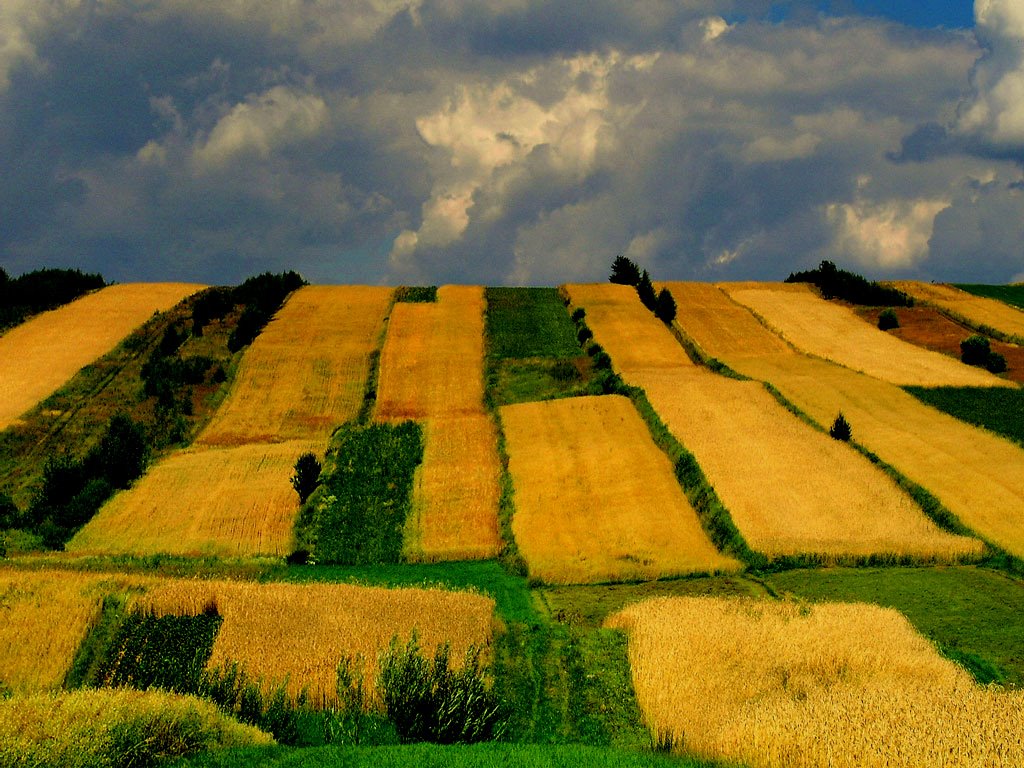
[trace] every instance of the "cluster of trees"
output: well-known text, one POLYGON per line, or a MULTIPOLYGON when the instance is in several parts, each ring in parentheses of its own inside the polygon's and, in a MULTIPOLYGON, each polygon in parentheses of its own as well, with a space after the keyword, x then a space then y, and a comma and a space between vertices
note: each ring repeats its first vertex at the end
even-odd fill
POLYGON ((815 269, 792 273, 786 278, 786 282, 808 282, 816 285, 826 299, 839 298, 855 304, 871 306, 913 306, 913 299, 901 291, 883 286, 854 273, 838 268, 833 262, 825 260, 815 269))
POLYGON ((661 320, 667 324, 671 324, 676 317, 677 307, 675 300, 667 288, 663 288, 660 292, 656 292, 647 269, 641 270, 635 262, 619 254, 613 262, 609 279, 613 283, 634 286, 641 302, 661 320))
POLYGON ((985 368, 992 373, 1000 373, 1007 371, 1007 362, 1005 356, 997 352, 992 351, 989 339, 983 335, 977 334, 969 337, 960 343, 961 355, 961 361, 967 364, 985 368))
POLYGON ((234 304, 244 304, 245 308, 228 343, 229 349, 234 352, 251 343, 259 334, 270 319, 280 308, 289 294, 307 283, 297 272, 291 271, 279 274, 264 273, 248 279, 233 290, 231 298, 234 304))
POLYGON ((26 273, 16 278, 11 278, 4 269, 0 267, 0 331, 23 322, 28 316, 58 307, 71 301, 92 290, 104 287, 107 283, 99 273, 84 273, 79 270, 45 268, 26 273))

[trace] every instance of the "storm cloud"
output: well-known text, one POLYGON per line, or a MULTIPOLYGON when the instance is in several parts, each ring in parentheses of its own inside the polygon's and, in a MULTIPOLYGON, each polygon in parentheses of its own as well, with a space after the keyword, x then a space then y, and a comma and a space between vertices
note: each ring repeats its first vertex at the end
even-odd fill
POLYGON ((1024 158, 1024 30, 1024 17, 1013 0, 978 0, 974 31, 912 28, 877 18, 818 14, 812 4, 788 3, 784 20, 769 0, 649 0, 645 2, 508 0, 310 0, 299 2, 164 0, 5 0, 0 18, 0 261, 12 273, 48 264, 79 266, 118 279, 191 279, 228 283, 261 270, 295 268, 314 281, 543 283, 604 279, 611 258, 623 252, 664 279, 777 279, 826 257, 875 275, 1004 282, 1022 273, 1021 163, 1024 158))

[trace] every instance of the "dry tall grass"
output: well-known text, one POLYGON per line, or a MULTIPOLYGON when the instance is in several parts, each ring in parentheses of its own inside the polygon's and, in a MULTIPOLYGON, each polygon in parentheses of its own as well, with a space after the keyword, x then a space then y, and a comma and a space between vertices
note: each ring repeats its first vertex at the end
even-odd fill
POLYGON ((505 406, 501 410, 515 492, 516 513, 511 527, 532 575, 551 583, 582 583, 652 578, 696 572, 718 572, 738 569, 741 564, 718 553, 702 529, 696 515, 679 486, 670 462, 652 441, 646 426, 628 399, 620 396, 578 398, 505 406))
POLYGON ((124 589, 133 581, 128 577, 72 572, 0 570, 0 680, 18 694, 55 690, 60 687, 70 667, 79 645, 100 613, 103 595, 124 589))
POLYGON ((28 409, 55 391, 84 366, 109 351, 134 328, 140 325, 155 312, 168 309, 204 286, 179 283, 139 283, 114 285, 82 297, 63 307, 41 314, 0 336, 0 429, 6 428, 28 409))
POLYGON ((335 584, 264 584, 218 581, 176 581, 155 583, 137 604, 163 614, 183 615, 200 613, 209 602, 215 602, 223 619, 208 667, 213 667, 230 660, 242 664, 250 675, 261 679, 268 690, 287 680, 289 693, 296 695, 304 688, 315 705, 336 703, 336 668, 342 656, 362 657, 365 683, 372 696, 379 655, 396 634, 404 644, 415 629, 424 652, 431 653, 438 644, 450 643, 453 661, 459 663, 470 645, 489 646, 492 638, 494 600, 470 593, 425 589, 393 589, 335 584))
POLYGON ((197 442, 210 445, 234 445, 302 439, 326 440, 335 427, 355 417, 361 407, 370 358, 380 334, 393 289, 388 288, 351 286, 306 286, 294 293, 244 354, 231 391, 197 442))
POLYGON ((574 284, 565 286, 573 306, 586 308, 586 324, 593 331, 596 340, 612 358, 614 369, 629 382, 629 371, 652 368, 684 368, 692 366, 692 362, 668 329, 641 304, 633 287, 610 284, 574 284))
POLYGON ((215 555, 228 556, 262 555, 286 555, 292 551, 294 519, 299 502, 290 482, 296 460, 304 451, 322 451, 322 444, 305 441, 246 445, 230 448, 194 448, 176 453, 156 464, 128 490, 117 493, 65 547, 75 553, 215 555))
POLYGON ((816 766, 1016 766, 1024 763, 1024 692, 1003 693, 976 687, 966 672, 943 658, 894 610, 865 605, 826 604, 813 607, 735 599, 665 598, 632 605, 609 620, 612 626, 627 629, 634 687, 648 726, 655 737, 671 737, 677 747, 711 758, 739 761, 754 768, 782 766, 797 768, 816 766))
POLYGON ((956 317, 961 317, 978 326, 987 326, 1024 340, 1024 312, 1000 301, 973 295, 949 285, 924 283, 913 281, 894 282, 894 286, 923 302, 934 305, 956 317))
POLYGON ((501 547, 496 511, 499 500, 500 465, 497 453, 497 436, 493 421, 488 414, 471 415, 426 419, 424 431, 425 444, 423 460, 415 479, 413 512, 407 527, 405 543, 406 555, 412 560, 439 560, 484 559, 496 556, 501 547))
POLYGON ((894 385, 825 362, 795 355, 787 357, 738 358, 730 362, 743 373, 773 383, 786 397, 821 424, 830 424, 840 410, 852 427, 854 439, 932 493, 969 528, 1018 556, 1024 556, 1024 450, 1007 440, 967 424, 927 406, 894 385))
POLYGON ((951 357, 917 347, 885 333, 860 318, 848 308, 822 299, 805 286, 803 291, 778 290, 769 283, 759 288, 724 287, 734 300, 756 312, 768 325, 801 350, 886 381, 900 385, 939 386, 1014 386, 1009 383, 981 369, 963 364, 951 357))
POLYGON ((885 555, 929 561, 955 561, 981 555, 982 542, 944 532, 928 519, 919 508, 887 475, 846 445, 800 421, 783 409, 761 383, 727 380, 697 370, 687 374, 646 371, 638 374, 638 382, 669 428, 695 456, 751 547, 770 556, 810 554, 829 560, 845 556, 885 555))
POLYGON ((482 286, 441 286, 435 303, 397 303, 392 312, 381 357, 375 416, 377 421, 420 420, 425 424, 424 460, 417 477, 413 499, 414 512, 406 531, 406 554, 413 559, 436 560, 492 557, 500 547, 497 518, 500 473, 495 427, 483 404, 484 321, 485 299, 482 286))

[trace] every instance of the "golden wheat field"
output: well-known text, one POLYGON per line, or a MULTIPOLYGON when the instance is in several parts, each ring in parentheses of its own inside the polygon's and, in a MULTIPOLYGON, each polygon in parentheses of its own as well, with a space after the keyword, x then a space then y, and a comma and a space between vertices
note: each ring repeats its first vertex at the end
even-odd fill
POLYGON ((922 302, 934 305, 955 317, 965 319, 975 326, 987 326, 1024 341, 1024 312, 997 300, 973 295, 950 285, 925 283, 914 281, 898 281, 892 285, 922 302))
POLYGON ((499 502, 499 482, 501 469, 497 451, 497 437, 495 425, 488 414, 430 418, 424 422, 424 461, 416 471, 412 513, 408 522, 405 539, 406 556, 414 560, 486 559, 496 555, 501 547, 496 510, 499 502))
POLYGON ((695 457, 751 547, 769 556, 811 554, 829 560, 845 556, 889 555, 926 561, 954 561, 981 555, 982 542, 942 532, 892 480, 864 457, 789 414, 760 383, 729 380, 696 370, 685 372, 640 371, 635 375, 657 412, 695 457))
POLYGON ((491 598, 464 592, 452 592, 434 589, 366 587, 341 584, 267 584, 220 581, 165 580, 152 584, 136 603, 161 615, 196 615, 213 602, 223 619, 208 666, 214 668, 226 661, 237 661, 269 690, 286 681, 289 693, 296 697, 304 688, 313 704, 320 706, 336 703, 336 668, 341 657, 360 657, 367 691, 373 695, 378 658, 396 635, 404 645, 415 629, 421 648, 430 656, 439 644, 450 643, 453 662, 460 663, 470 645, 489 647, 492 638, 494 602, 491 598))
POLYGON ((484 289, 476 286, 443 286, 438 289, 437 303, 396 303, 389 320, 387 336, 381 354, 375 418, 380 421, 477 414, 483 413, 484 289))
POLYGON ((235 445, 303 439, 326 441, 334 428, 356 416, 362 403, 371 353, 376 347, 393 291, 389 288, 353 286, 306 286, 295 292, 246 351, 229 394, 196 442, 209 445, 235 445))
POLYGON ((154 312, 166 310, 204 286, 184 283, 131 283, 108 286, 57 309, 40 314, 0 336, 0 429, 6 428, 24 412, 56 390, 84 366, 114 348, 128 333, 148 319, 154 312))
POLYGON ((875 606, 842 604, 802 605, 744 599, 664 598, 635 604, 610 618, 608 624, 627 631, 633 682, 644 718, 653 736, 705 757, 738 761, 753 768, 842 766, 1015 766, 1024 761, 1024 692, 1005 693, 975 686, 967 672, 944 658, 898 612, 875 606))
POLYGON ((883 332, 860 318, 848 308, 821 298, 805 285, 803 290, 776 290, 774 284, 764 284, 759 288, 736 287, 725 284, 724 289, 732 299, 754 311, 770 327, 800 350, 889 382, 900 385, 937 386, 1014 386, 1008 382, 978 368, 965 365, 951 357, 917 347, 883 332))
POLYGON ((1024 556, 1024 450, 1007 440, 935 410, 894 385, 821 361, 799 356, 767 357, 735 359, 732 364, 743 373, 774 384, 785 396, 820 424, 830 424, 840 410, 852 427, 853 438, 915 482, 929 490, 971 530, 1019 556, 1024 556))
POLYGON ((676 322, 695 343, 709 356, 720 359, 730 357, 769 354, 793 354, 793 350, 778 336, 772 333, 766 333, 765 329, 747 308, 730 299, 718 286, 708 283, 682 282, 670 282, 663 285, 672 293, 677 305, 676 322))
POLYGON ((652 315, 638 300, 634 289, 629 286, 606 284, 573 284, 564 286, 573 307, 583 307, 586 312, 585 321, 594 334, 596 340, 612 358, 614 369, 629 382, 631 370, 647 368, 668 368, 691 367, 692 362, 669 330, 661 323, 653 319, 652 315))
POLYGON ((406 555, 419 561, 493 557, 501 547, 497 521, 500 471, 494 423, 484 407, 484 288, 476 286, 440 286, 436 303, 397 303, 393 308, 381 356, 375 415, 376 421, 419 420, 424 424, 424 458, 415 480, 413 512, 406 529, 406 555))
POLYGON ((629 399, 618 395, 565 399, 505 406, 500 410, 514 487, 516 512, 512 524, 514 536, 533 576, 550 583, 586 583, 655 578, 697 572, 725 572, 739 569, 739 563, 716 552, 677 482, 671 463, 655 444, 629 399))
POLYGON ((294 519, 298 509, 298 499, 289 482, 297 459, 303 452, 323 450, 319 442, 293 441, 284 443, 244 445, 231 448, 195 447, 172 454, 150 468, 129 490, 118 492, 66 546, 68 551, 80 554, 158 554, 241 556, 262 554, 284 556, 292 551, 294 519))

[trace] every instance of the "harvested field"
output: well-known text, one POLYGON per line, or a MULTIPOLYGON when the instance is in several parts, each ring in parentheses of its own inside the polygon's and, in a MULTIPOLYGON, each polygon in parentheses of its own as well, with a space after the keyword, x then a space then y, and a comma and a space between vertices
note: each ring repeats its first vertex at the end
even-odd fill
POLYGON ((436 645, 450 642, 453 662, 461 662, 469 645, 490 646, 494 605, 492 598, 464 592, 406 588, 393 589, 335 584, 266 584, 214 581, 164 581, 154 585, 138 602, 162 615, 193 615, 201 612, 208 602, 215 602, 223 619, 208 666, 215 667, 230 659, 239 662, 251 676, 261 678, 267 690, 287 680, 289 693, 296 696, 305 687, 312 703, 322 706, 336 703, 336 668, 341 657, 359 658, 368 692, 373 693, 378 658, 395 635, 404 644, 415 629, 422 649, 431 656, 436 645))
POLYGON ((665 284, 675 298, 677 305, 677 323, 698 345, 709 356, 720 359, 729 357, 768 354, 792 354, 792 349, 780 338, 774 334, 764 332, 764 328, 748 309, 732 300, 717 286, 709 283, 684 282, 671 282, 665 284))
MULTIPOLYGON (((974 331, 942 314, 936 307, 919 306, 893 309, 899 321, 899 327, 887 331, 890 335, 915 345, 959 359, 961 351, 960 342, 972 335, 974 331)), ((1024 384, 1024 347, 991 340, 991 350, 1006 357, 1008 369, 1004 378, 1024 384)), ((877 324, 878 308, 857 307, 853 310, 866 322, 877 324)))
POLYGON ((489 414, 434 418, 425 421, 423 462, 417 472, 413 496, 413 512, 407 528, 405 547, 407 556, 414 560, 485 559, 496 556, 501 547, 496 511, 498 506, 500 467, 495 426, 489 414))
POLYGON ((392 288, 353 286, 306 286, 295 292, 244 354, 232 390, 197 442, 208 445, 239 445, 258 442, 277 442, 300 439, 327 439, 334 428, 356 416, 362 403, 371 353, 375 348, 391 298, 392 288))
POLYGON ((1010 442, 933 409, 896 386, 824 361, 797 356, 737 359, 730 362, 743 373, 772 383, 788 398, 820 424, 830 424, 840 410, 852 427, 854 439, 934 495, 969 528, 1017 556, 1024 556, 1024 450, 1010 442))
POLYGON ((782 408, 761 383, 723 379, 701 370, 689 372, 640 371, 635 378, 667 426, 694 455, 731 514, 736 525, 752 548, 769 556, 809 554, 828 562, 844 557, 888 556, 893 558, 948 562, 981 555, 982 542, 944 532, 926 517, 919 507, 884 473, 846 445, 809 426, 782 408))
POLYGON ((321 444, 294 440, 286 443, 245 445, 233 448, 193 448, 171 455, 151 468, 131 489, 119 493, 66 545, 69 552, 97 554, 159 554, 242 556, 259 554, 283 556, 292 552, 294 518, 298 508, 298 499, 289 482, 296 459, 304 452, 322 450, 321 444))
POLYGON ((565 287, 573 306, 586 308, 586 324, 593 331, 596 340, 611 357, 615 371, 629 380, 629 371, 647 368, 669 368, 692 367, 692 363, 671 332, 642 305, 633 287, 613 284, 573 284, 565 287))
POLYGON ((632 605, 609 620, 610 625, 627 630, 632 675, 638 700, 652 735, 704 756, 753 766, 836 766, 1015 766, 1024 762, 1024 691, 1001 692, 976 686, 966 671, 946 660, 895 611, 868 605, 826 604, 813 606, 734 599, 665 598, 632 605))
POLYGON ((696 572, 720 572, 738 569, 741 564, 716 552, 677 482, 672 465, 651 439, 648 429, 628 399, 620 396, 582 397, 505 406, 500 411, 510 459, 509 468, 514 482, 516 511, 511 528, 532 575, 550 583, 583 583, 656 578, 696 572))
POLYGON ((471 286, 443 286, 438 289, 437 303, 399 303, 393 308, 381 357, 375 416, 376 421, 421 420, 425 426, 424 461, 418 473, 414 495, 414 513, 407 526, 406 554, 413 559, 431 560, 493 557, 501 546, 497 522, 500 468, 497 454, 495 426, 484 407, 484 288, 471 286))
POLYGON ((483 413, 484 288, 469 286, 443 286, 438 289, 438 303, 400 303, 395 306, 389 321, 387 338, 381 354, 375 418, 382 421, 479 414, 483 413))
POLYGON ((800 350, 889 382, 901 385, 936 386, 1011 386, 1007 382, 983 370, 962 364, 943 355, 924 350, 895 338, 864 322, 846 307, 822 299, 805 286, 803 291, 776 290, 774 285, 768 284, 759 288, 740 288, 725 286, 726 292, 736 301, 748 307, 763 319, 769 326, 800 350))
POLYGON ((919 301, 936 306, 955 317, 963 318, 977 327, 987 326, 1008 335, 1018 337, 1024 344, 1024 312, 998 300, 972 294, 949 285, 927 283, 912 281, 900 281, 892 285, 909 294, 919 301))
POLYGON ((55 391, 81 368, 110 350, 132 330, 158 311, 165 311, 204 286, 180 283, 132 283, 110 286, 82 297, 58 309, 40 314, 0 336, 0 429, 6 428, 28 409, 55 391))

